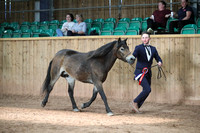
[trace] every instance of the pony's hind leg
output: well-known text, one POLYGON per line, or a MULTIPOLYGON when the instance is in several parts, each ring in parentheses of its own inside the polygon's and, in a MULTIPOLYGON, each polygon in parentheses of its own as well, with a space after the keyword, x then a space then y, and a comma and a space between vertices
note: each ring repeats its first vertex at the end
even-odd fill
POLYGON ((77 106, 74 98, 74 91, 75 79, 69 75, 65 72, 64 73, 63 72, 61 76, 65 78, 67 80, 68 84, 68 93, 72 104, 73 110, 73 111, 78 112, 80 111, 77 106))
POLYGON ((60 76, 56 77, 56 79, 50 81, 50 83, 47 88, 45 97, 41 104, 42 107, 45 107, 47 102, 48 102, 48 99, 50 94, 53 89, 54 85, 58 79, 59 77, 60 76))
POLYGON ((89 107, 96 98, 98 93, 97 88, 95 86, 93 89, 93 94, 90 100, 90 101, 87 102, 82 104, 81 107, 83 109, 89 107))
POLYGON ((52 66, 52 60, 49 65, 49 67, 47 73, 46 78, 43 84, 42 88, 42 92, 45 93, 45 96, 41 104, 42 107, 45 107, 47 102, 48 102, 48 99, 51 92, 54 86, 54 85, 59 78, 60 76, 59 69, 55 67, 52 66))

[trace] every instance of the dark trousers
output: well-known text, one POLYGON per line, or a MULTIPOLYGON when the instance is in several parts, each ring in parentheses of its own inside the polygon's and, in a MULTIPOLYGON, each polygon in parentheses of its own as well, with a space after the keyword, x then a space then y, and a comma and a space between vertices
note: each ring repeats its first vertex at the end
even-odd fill
POLYGON ((68 36, 85 36, 85 34, 83 34, 73 33, 72 31, 68 30, 67 35, 68 36))
MULTIPOLYGON (((163 27, 160 23, 156 22, 153 21, 153 20, 149 18, 148 20, 147 18, 147 29, 150 28, 154 30, 155 30, 159 27, 163 27)), ((165 27, 164 26, 164 28, 165 28, 165 27)))
POLYGON ((193 24, 193 22, 186 20, 182 21, 171 21, 169 25, 169 31, 170 33, 174 33, 174 28, 179 28, 178 34, 179 33, 180 33, 182 28, 186 25, 189 24, 193 24))
POLYGON ((141 85, 143 88, 142 92, 134 99, 135 104, 136 103, 138 103, 138 108, 140 108, 150 93, 151 91, 150 84, 151 86, 151 78, 150 74, 147 73, 144 77, 141 83, 141 85))

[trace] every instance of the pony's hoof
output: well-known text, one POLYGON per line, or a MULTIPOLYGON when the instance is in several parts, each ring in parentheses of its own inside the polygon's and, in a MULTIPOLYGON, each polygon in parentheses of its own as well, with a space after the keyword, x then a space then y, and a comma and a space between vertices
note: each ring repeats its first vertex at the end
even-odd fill
POLYGON ((46 105, 46 104, 42 102, 41 105, 41 107, 45 107, 46 105))
POLYGON ((111 112, 107 113, 108 116, 111 116, 115 115, 111 112))
POLYGON ((81 111, 77 108, 73 109, 74 112, 79 112, 81 111))
POLYGON ((84 109, 85 108, 84 104, 81 104, 81 109, 84 109))

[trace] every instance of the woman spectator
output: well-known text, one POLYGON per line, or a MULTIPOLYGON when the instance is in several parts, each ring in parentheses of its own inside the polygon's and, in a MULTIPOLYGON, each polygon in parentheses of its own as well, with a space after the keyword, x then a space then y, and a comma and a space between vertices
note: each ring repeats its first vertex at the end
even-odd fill
POLYGON ((80 14, 78 14, 77 13, 76 18, 77 23, 73 24, 75 25, 73 26, 71 31, 69 30, 67 34, 69 36, 82 36, 86 35, 86 24, 87 23, 83 22, 83 16, 80 14))
POLYGON ((166 27, 166 23, 168 19, 171 12, 169 9, 166 9, 166 2, 164 1, 160 1, 158 4, 158 10, 155 10, 152 15, 147 21, 147 32, 151 33, 159 27, 163 27, 164 28, 166 27))
POLYGON ((61 29, 58 29, 56 30, 57 36, 67 36, 67 32, 70 30, 72 30, 72 26, 73 27, 75 23, 73 22, 74 18, 75 17, 71 14, 69 12, 66 16, 66 18, 67 22, 64 23, 61 29))
POLYGON ((174 33, 174 28, 178 28, 179 30, 178 32, 180 33, 182 28, 186 25, 189 24, 194 24, 194 16, 193 9, 189 6, 188 5, 188 0, 181 0, 181 6, 183 6, 179 9, 177 15, 176 13, 172 13, 174 14, 174 17, 178 17, 178 21, 174 21, 170 22, 169 27, 169 31, 171 34, 174 33))

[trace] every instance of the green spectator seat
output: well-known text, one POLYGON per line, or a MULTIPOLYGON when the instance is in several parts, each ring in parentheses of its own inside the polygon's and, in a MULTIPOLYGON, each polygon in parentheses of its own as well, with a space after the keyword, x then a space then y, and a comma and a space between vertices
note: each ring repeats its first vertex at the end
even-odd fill
POLYGON ((91 23, 86 23, 87 31, 91 28, 91 23))
POLYGON ((196 22, 197 27, 200 28, 200 18, 198 18, 196 22))
POLYGON ((151 18, 149 17, 147 17, 143 19, 143 21, 147 21, 147 19, 151 18))
POLYGON ((47 25, 48 26, 49 25, 49 21, 42 21, 41 23, 40 21, 40 26, 47 25))
POLYGON ((120 19, 118 23, 121 22, 125 22, 130 23, 130 18, 123 18, 121 19, 120 19))
POLYGON ((21 31, 29 29, 29 25, 21 25, 20 28, 20 30, 23 30, 21 31))
POLYGON ((39 29, 45 30, 44 31, 48 29, 48 25, 41 25, 40 24, 39 29))
POLYGON ((196 30, 191 28, 186 28, 181 30, 181 34, 196 34, 196 30))
POLYGON ((20 24, 22 25, 26 25, 30 26, 30 22, 26 21, 25 21, 20 24))
POLYGON ((2 38, 11 38, 12 36, 13 31, 11 30, 4 30, 2 34, 2 38))
POLYGON ((32 33, 30 29, 25 29, 27 30, 22 30, 22 32, 21 37, 24 38, 31 37, 32 33))
POLYGON ((31 25, 35 25, 39 26, 40 24, 40 22, 35 21, 30 24, 31 25))
POLYGON ((48 30, 43 30, 39 35, 39 37, 53 37, 55 33, 53 29, 46 29, 48 30))
POLYGON ((59 21, 57 20, 54 20, 50 21, 49 25, 54 24, 55 24, 59 25, 59 21))
POLYGON ((138 31, 136 30, 127 30, 126 35, 138 35, 138 31))
POLYGON ((10 24, 7 22, 3 22, 2 24, 1 22, 1 27, 6 27, 10 24))
POLYGON ((179 19, 171 18, 171 17, 167 20, 166 29, 169 33, 169 25, 171 21, 177 21, 179 19))
POLYGON ((62 22, 61 20, 59 24, 63 25, 66 21, 67 23, 67 20, 62 20, 62 22))
POLYGON ((104 28, 110 27, 114 29, 115 25, 114 22, 104 22, 103 27, 104 28))
POLYGON ((85 19, 84 22, 87 23, 92 23, 94 21, 91 19, 85 19))
POLYGON ((101 31, 101 35, 112 35, 112 32, 110 31, 101 31))
POLYGON ((64 20, 60 21, 58 28, 61 29, 63 24, 66 22, 67 22, 67 20, 64 20))
POLYGON ((88 35, 90 35, 91 31, 96 30, 96 34, 97 32, 100 36, 101 32, 101 31, 99 27, 91 27, 88 31, 88 35))
POLYGON ((128 28, 129 27, 129 23, 125 21, 124 22, 120 21, 119 23, 118 21, 117 27, 123 27, 128 28))
POLYGON ((62 29, 62 25, 60 23, 58 27, 60 29, 62 29))
POLYGON ((132 17, 131 22, 134 21, 139 21, 141 23, 143 19, 139 17, 135 18, 133 18, 132 17))
POLYGON ((112 32, 115 30, 111 27, 105 27, 101 30, 103 31, 107 31, 112 32))
POLYGON ((99 27, 101 30, 102 26, 102 23, 97 21, 94 21, 91 26, 92 27, 99 27))
POLYGON ((133 31, 131 30, 136 31, 137 31, 137 34, 141 33, 140 32, 140 28, 138 26, 134 26, 134 25, 130 27, 126 30, 129 31, 133 31))
POLYGON ((114 30, 113 35, 125 35, 125 32, 123 31, 115 31, 114 30))
POLYGON ((74 19, 73 22, 76 23, 77 23, 76 19, 74 19))
POLYGON ((139 21, 131 21, 129 25, 129 27, 139 27, 137 28, 141 29, 141 22, 139 21))
POLYGON ((197 30, 197 25, 195 24, 188 24, 183 27, 184 28, 195 28, 193 29, 197 30))
POLYGON ((55 31, 57 28, 58 30, 59 21, 57 20, 54 20, 50 21, 49 25, 49 29, 53 29, 55 31))
POLYGON ((44 30, 40 29, 35 29, 37 30, 33 31, 33 33, 32 37, 39 37, 39 36, 42 32, 44 30))
POLYGON ((53 29, 54 30, 58 29, 58 25, 56 24, 50 24, 49 27, 49 29, 53 29))
POLYGON ((200 28, 197 29, 197 34, 200 34, 200 28))
POLYGON ((38 29, 38 25, 30 25, 29 29, 32 29, 30 30, 34 31, 38 29))
POLYGON ((21 32, 22 34, 21 30, 15 30, 14 32, 13 30, 12 38, 20 38, 21 36, 21 32))
POLYGON ((114 18, 108 18, 103 22, 113 22, 115 24, 116 23, 116 19, 114 18))
POLYGON ((147 21, 142 21, 141 26, 141 31, 143 32, 147 30, 147 21))
POLYGON ((8 26, 12 27, 16 30, 18 30, 20 27, 18 22, 11 22, 8 26))
POLYGON ((104 19, 102 18, 97 18, 99 19, 95 19, 94 22, 99 22, 103 24, 104 23, 104 19))
POLYGON ((187 24, 189 25, 185 25, 181 30, 181 34, 196 34, 197 30, 197 26, 194 24, 187 24))
POLYGON ((122 27, 124 26, 120 27, 117 27, 113 30, 116 31, 123 31, 125 33, 127 29, 125 28, 127 27, 122 27))
POLYGON ((5 27, 0 27, 0 34, 2 34, 5 29, 3 28, 5 27))

